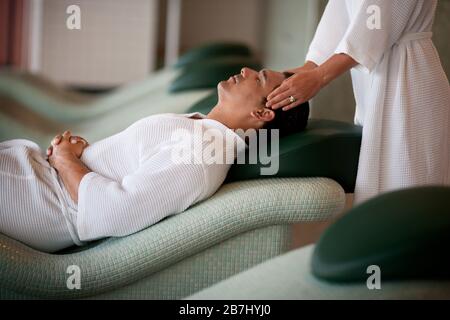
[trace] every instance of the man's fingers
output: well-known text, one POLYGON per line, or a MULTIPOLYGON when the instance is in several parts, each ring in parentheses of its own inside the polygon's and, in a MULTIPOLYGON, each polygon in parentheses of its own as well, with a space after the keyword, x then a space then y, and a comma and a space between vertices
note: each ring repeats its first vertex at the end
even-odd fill
POLYGON ((62 138, 62 136, 60 135, 56 135, 58 136, 55 136, 51 143, 53 145, 57 145, 61 142, 62 138))
POLYGON ((75 144, 79 142, 79 137, 74 137, 74 136, 70 138, 70 140, 71 144, 75 144))
POLYGON ((84 146, 87 146, 88 145, 87 141, 83 138, 79 136, 73 136, 70 138, 70 142, 73 144, 75 144, 79 142, 83 143, 84 146))
POLYGON ((67 139, 69 139, 71 136, 71 132, 68 130, 67 130, 63 133, 63 137, 67 139))

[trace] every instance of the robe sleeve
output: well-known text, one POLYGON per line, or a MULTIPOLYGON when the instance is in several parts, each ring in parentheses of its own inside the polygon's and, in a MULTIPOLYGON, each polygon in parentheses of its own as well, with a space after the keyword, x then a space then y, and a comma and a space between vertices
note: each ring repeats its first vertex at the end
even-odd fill
POLYGON ((171 160, 170 148, 158 153, 142 165, 133 173, 125 177, 120 181, 112 180, 94 172, 90 173, 83 177, 79 186, 78 199, 77 228, 79 236, 82 241, 88 241, 106 237, 118 237, 128 235, 136 232, 156 223, 169 215, 184 211, 198 199, 202 197, 208 187, 206 182, 204 167, 200 164, 174 164, 171 160))
POLYGON ((313 39, 311 43, 306 57, 306 61, 312 61, 318 65, 322 64, 332 56, 340 41, 344 36, 349 24, 349 19, 346 8, 345 1, 341 0, 330 0, 327 5, 317 28, 313 39))
POLYGON ((371 72, 380 61, 385 53, 395 44, 400 40, 404 33, 413 12, 419 0, 361 0, 361 4, 355 15, 351 19, 349 26, 336 49, 334 53, 344 53, 352 57, 359 65, 355 68, 367 72, 371 72), (378 15, 380 23, 379 28, 374 22, 378 15))

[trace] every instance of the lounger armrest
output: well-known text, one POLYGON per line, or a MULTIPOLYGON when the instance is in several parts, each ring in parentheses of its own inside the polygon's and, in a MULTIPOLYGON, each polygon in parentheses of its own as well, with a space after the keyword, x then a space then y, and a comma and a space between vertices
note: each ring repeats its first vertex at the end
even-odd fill
POLYGON ((82 298, 109 291, 137 281, 199 252, 244 232, 271 225, 289 224, 298 222, 324 220, 341 211, 345 201, 345 195, 341 186, 332 180, 325 178, 275 178, 264 180, 255 180, 224 185, 213 197, 191 208, 185 212, 167 219, 145 230, 123 238, 107 239, 96 246, 79 252, 60 255, 45 254, 34 250, 5 236, 0 235, 0 294, 3 289, 19 294, 23 292, 37 297, 56 298, 82 298), (71 290, 67 289, 68 266, 77 265, 81 271, 81 290, 71 290))

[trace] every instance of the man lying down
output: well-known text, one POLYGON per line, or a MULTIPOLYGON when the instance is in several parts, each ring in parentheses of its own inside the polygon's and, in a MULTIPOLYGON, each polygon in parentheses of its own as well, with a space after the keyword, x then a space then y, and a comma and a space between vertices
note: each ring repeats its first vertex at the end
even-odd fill
POLYGON ((201 123, 202 128, 219 130, 224 143, 214 145, 224 149, 213 152, 227 152, 246 147, 241 137, 235 133, 235 129, 279 128, 281 134, 303 130, 306 125, 307 115, 302 108, 295 108, 289 111, 275 111, 265 108, 265 97, 290 75, 267 70, 258 72, 244 67, 242 73, 218 84, 219 102, 207 116, 198 113, 185 115, 169 114, 155 115, 138 121, 122 132, 88 146, 87 142, 80 137, 72 136, 68 131, 56 137, 47 151, 48 159, 35 143, 25 140, 13 140, 0 143, 0 232, 41 251, 52 252, 100 238, 125 236, 136 232, 156 223, 166 217, 182 212, 194 204, 210 197, 222 185, 231 164, 220 164, 203 161, 184 163, 173 161, 173 131, 182 129, 189 135, 196 151, 202 153, 205 144, 200 134, 194 130, 194 124, 201 123))

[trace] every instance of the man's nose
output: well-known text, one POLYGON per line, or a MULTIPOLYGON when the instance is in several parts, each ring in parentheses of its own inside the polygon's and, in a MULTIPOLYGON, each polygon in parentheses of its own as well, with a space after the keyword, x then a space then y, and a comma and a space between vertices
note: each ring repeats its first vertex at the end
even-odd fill
POLYGON ((253 70, 252 70, 249 68, 245 67, 241 69, 241 75, 245 78, 246 78, 250 75, 253 70))

